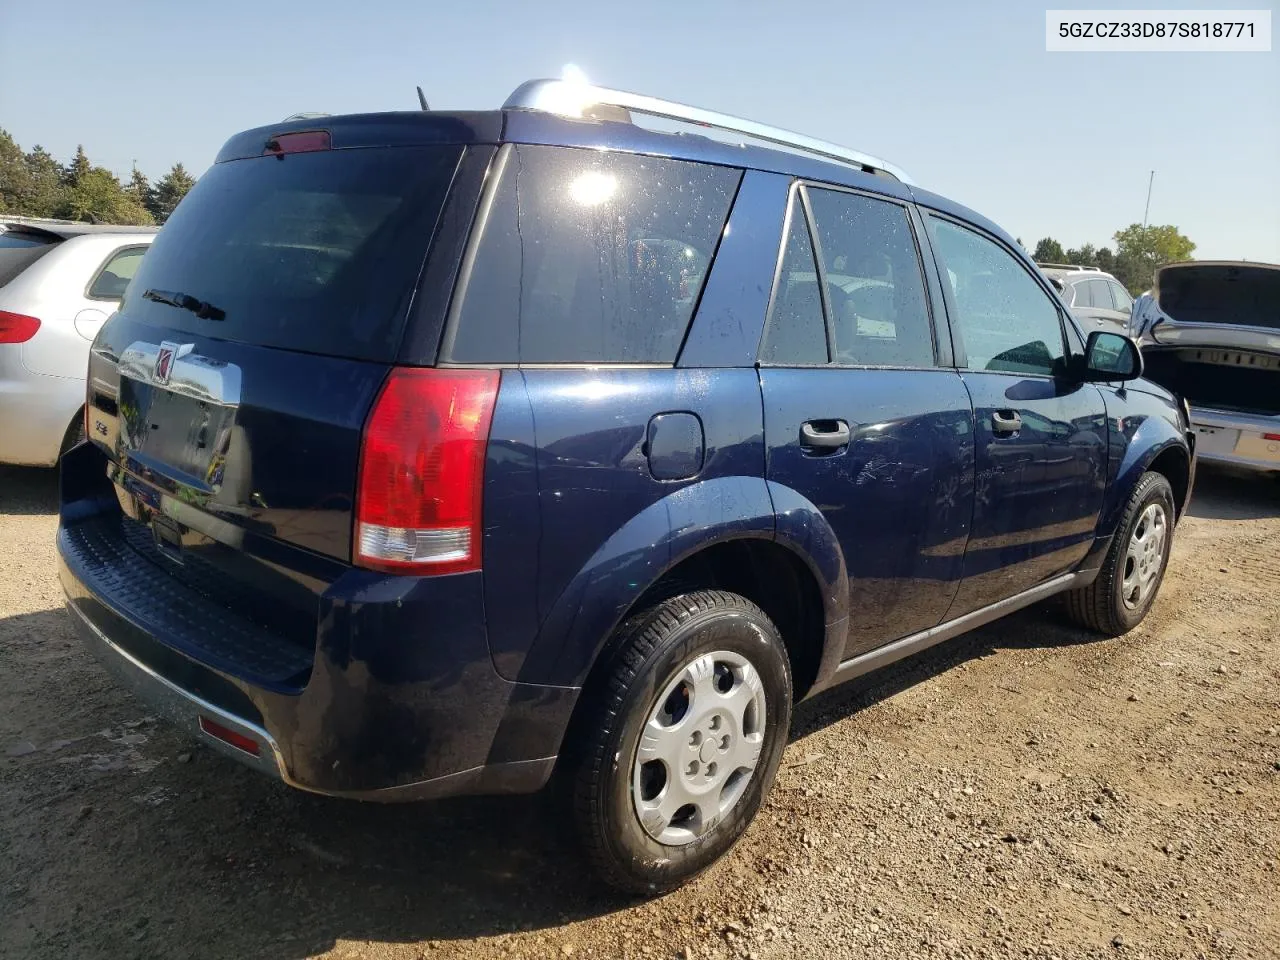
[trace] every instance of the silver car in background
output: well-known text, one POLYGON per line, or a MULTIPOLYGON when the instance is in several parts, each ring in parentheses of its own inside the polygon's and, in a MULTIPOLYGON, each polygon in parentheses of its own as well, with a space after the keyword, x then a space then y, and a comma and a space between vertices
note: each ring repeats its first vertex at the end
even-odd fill
POLYGON ((4 221, 0 216, 0 463, 53 466, 63 452, 83 437, 83 410, 90 343, 107 317, 114 311, 158 228, 4 221))
POLYGON ((1046 263, 1036 263, 1057 289, 1086 334, 1096 329, 1120 333, 1124 332, 1132 310, 1133 299, 1118 280, 1111 274, 1094 267, 1046 263))
POLYGON ((1156 271, 1152 289, 1135 303, 1130 322, 1130 333, 1139 341, 1145 361, 1145 377, 1170 389, 1190 405, 1190 418, 1197 435, 1197 455, 1201 461, 1231 464, 1260 471, 1280 472, 1280 265, 1231 261, 1190 261, 1165 265, 1156 271))

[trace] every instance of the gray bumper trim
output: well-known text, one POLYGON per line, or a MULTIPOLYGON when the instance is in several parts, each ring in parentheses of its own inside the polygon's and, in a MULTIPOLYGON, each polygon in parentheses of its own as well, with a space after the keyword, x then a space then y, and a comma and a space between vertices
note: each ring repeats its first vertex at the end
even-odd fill
POLYGON ((280 750, 275 740, 262 728, 224 710, 181 688, 156 672, 115 643, 70 602, 67 607, 87 644, 106 668, 136 695, 185 733, 195 737, 226 755, 257 770, 296 786, 290 779, 280 750), (232 746, 204 732, 198 723, 201 715, 254 741, 259 747, 258 757, 232 746))

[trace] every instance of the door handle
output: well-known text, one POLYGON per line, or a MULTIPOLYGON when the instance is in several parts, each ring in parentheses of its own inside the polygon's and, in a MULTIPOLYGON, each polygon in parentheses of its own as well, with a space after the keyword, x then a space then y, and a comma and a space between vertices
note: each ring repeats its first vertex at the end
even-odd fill
POLYGON ((828 451, 846 446, 850 443, 851 433, 848 423, 842 420, 815 420, 802 423, 800 429, 800 440, 801 448, 828 451))
POLYGON ((997 411, 992 412, 992 429, 994 434, 1001 435, 1013 434, 1021 429, 1022 421, 1017 411, 997 411))

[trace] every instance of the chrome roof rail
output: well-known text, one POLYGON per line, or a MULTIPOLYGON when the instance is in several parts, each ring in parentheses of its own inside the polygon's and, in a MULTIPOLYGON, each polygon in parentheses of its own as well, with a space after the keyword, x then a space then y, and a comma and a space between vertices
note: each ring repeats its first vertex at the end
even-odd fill
POLYGON ((622 110, 734 133, 871 172, 881 172, 909 185, 913 182, 903 170, 876 157, 835 144, 750 120, 648 96, 609 89, 574 81, 544 79, 527 81, 516 89, 505 102, 504 109, 536 110, 574 117, 594 116, 598 119, 626 119, 617 112, 622 110), (616 109, 612 111, 591 111, 597 106, 616 109))

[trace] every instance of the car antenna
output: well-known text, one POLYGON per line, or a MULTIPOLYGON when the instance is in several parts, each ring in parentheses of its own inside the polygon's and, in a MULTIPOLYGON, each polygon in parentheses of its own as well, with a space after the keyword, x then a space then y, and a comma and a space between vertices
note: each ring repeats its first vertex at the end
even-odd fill
POLYGON ((426 111, 430 110, 428 102, 420 85, 416 87, 416 88, 421 110, 426 111))

